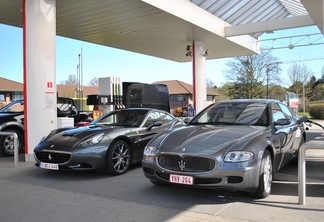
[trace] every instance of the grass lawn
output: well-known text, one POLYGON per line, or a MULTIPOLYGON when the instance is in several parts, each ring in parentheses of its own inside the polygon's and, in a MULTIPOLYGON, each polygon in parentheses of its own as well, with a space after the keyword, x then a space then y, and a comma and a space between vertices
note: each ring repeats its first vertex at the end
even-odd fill
POLYGON ((298 115, 298 117, 301 117, 305 115, 309 118, 312 119, 312 118, 309 114, 308 112, 303 113, 305 112, 299 112, 298 115))

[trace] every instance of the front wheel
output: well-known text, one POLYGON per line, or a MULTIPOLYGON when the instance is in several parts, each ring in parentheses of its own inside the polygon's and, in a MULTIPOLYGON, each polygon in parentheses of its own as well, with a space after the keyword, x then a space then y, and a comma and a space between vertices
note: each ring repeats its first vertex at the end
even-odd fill
POLYGON ((121 140, 119 140, 114 143, 109 149, 107 157, 107 172, 113 175, 120 175, 125 173, 128 169, 130 165, 131 161, 131 151, 129 145, 125 142, 121 140))
MULTIPOLYGON (((14 154, 14 137, 11 135, 3 135, 5 136, 0 136, 0 155, 5 156, 13 156, 14 154)), ((18 131, 14 130, 9 130, 5 132, 14 132, 17 134, 18 138, 17 145, 18 143, 18 151, 20 151, 23 147, 23 136, 18 131)))
POLYGON ((255 196, 258 198, 264 198, 270 195, 271 191, 272 182, 273 178, 272 161, 271 155, 269 151, 267 150, 265 150, 261 161, 261 165, 259 177, 259 184, 255 193, 255 196))

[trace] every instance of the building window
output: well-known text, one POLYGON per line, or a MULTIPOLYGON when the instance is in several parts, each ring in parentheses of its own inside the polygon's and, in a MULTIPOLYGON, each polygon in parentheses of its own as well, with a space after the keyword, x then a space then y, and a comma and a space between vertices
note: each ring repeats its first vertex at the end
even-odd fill
POLYGON ((0 93, 0 101, 4 102, 5 100, 5 95, 2 93, 0 93))
POLYGON ((207 101, 213 101, 213 97, 215 96, 209 95, 207 95, 207 101))
POLYGON ((23 93, 21 92, 14 92, 12 95, 12 100, 24 99, 23 98, 23 93))
POLYGON ((187 101, 186 100, 185 96, 181 95, 176 95, 178 96, 173 96, 172 99, 172 101, 181 102, 187 101))

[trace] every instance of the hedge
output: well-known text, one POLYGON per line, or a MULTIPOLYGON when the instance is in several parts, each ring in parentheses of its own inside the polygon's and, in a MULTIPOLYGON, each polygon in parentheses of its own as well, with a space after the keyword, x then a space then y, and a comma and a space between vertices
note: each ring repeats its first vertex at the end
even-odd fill
POLYGON ((324 101, 322 100, 320 101, 312 101, 309 105, 309 115, 314 118, 317 119, 324 119, 324 101))

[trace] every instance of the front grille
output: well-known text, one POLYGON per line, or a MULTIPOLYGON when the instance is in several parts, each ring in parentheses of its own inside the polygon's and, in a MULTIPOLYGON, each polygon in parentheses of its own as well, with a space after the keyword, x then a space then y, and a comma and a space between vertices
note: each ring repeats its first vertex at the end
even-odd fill
POLYGON ((158 156, 158 163, 162 168, 174 171, 187 172, 208 172, 214 169, 215 165, 215 160, 209 158, 201 157, 187 156, 183 156, 168 154, 162 154, 158 156))
POLYGON ((68 161, 71 157, 71 154, 66 153, 48 152, 35 152, 36 157, 39 161, 49 163, 64 163, 68 161))
POLYGON ((223 180, 220 178, 196 178, 195 180, 195 184, 217 184, 221 182, 223 180))

